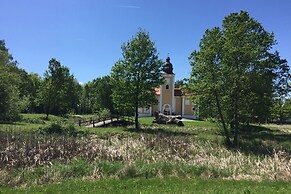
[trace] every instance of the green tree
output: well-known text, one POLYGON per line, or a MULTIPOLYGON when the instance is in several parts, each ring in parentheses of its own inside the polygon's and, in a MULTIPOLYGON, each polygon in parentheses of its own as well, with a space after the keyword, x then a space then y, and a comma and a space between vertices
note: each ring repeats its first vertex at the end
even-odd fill
POLYGON ((272 112, 272 120, 273 122, 277 122, 281 124, 288 122, 286 121, 290 122, 291 116, 291 98, 287 98, 283 100, 280 98, 275 98, 273 104, 271 114, 272 112))
MULTIPOLYGON (((2 76, 2 79, 9 79, 11 80, 6 83, 10 83, 10 85, 5 87, 9 88, 12 87, 14 88, 11 91, 15 92, 14 97, 14 101, 15 107, 18 107, 21 112, 35 112, 37 107, 35 103, 36 97, 37 92, 40 86, 40 82, 41 80, 37 74, 29 74, 23 69, 17 67, 17 61, 13 60, 13 58, 11 54, 9 54, 8 50, 5 45, 5 41, 0 41, 0 49, 1 47, 0 56, 0 65, 3 69, 2 74, 5 70, 5 76, 2 76), (17 94, 15 97, 16 92, 17 94), (15 100, 16 97, 17 100, 15 100)), ((6 91, 10 91, 10 90, 7 89, 6 91)), ((3 80, 3 84, 5 83, 3 80)))
POLYGON ((123 58, 116 62, 112 69, 111 75, 113 88, 113 101, 116 105, 119 111, 135 111, 135 128, 139 130, 138 121, 138 108, 150 106, 151 103, 156 102, 155 89, 157 87, 162 83, 161 68, 163 63, 158 57, 157 49, 154 44, 150 39, 149 33, 139 30, 135 36, 121 47, 122 53, 123 58))
POLYGON ((92 96, 91 93, 92 95, 91 88, 92 90, 91 84, 92 86, 91 82, 86 83, 84 86, 83 85, 80 91, 82 91, 80 101, 80 112, 83 113, 88 114, 93 112, 91 108, 91 101, 93 101, 92 97, 90 96, 92 96))
POLYGON ((286 88, 286 80, 290 79, 289 69, 286 60, 281 60, 278 52, 271 53, 272 46, 276 44, 273 33, 269 33, 265 31, 261 24, 249 16, 247 12, 243 11, 239 13, 233 13, 226 17, 223 21, 222 29, 216 27, 210 30, 206 30, 205 34, 201 40, 200 45, 200 51, 194 51, 189 57, 192 68, 192 73, 189 82, 189 88, 193 91, 195 103, 199 105, 199 110, 206 116, 210 116, 218 119, 222 124, 226 139, 226 144, 231 145, 228 125, 234 133, 233 138, 233 145, 238 147, 238 134, 241 122, 247 122, 251 119, 257 119, 263 121, 270 117, 270 110, 274 93, 280 89, 286 88))
POLYGON ((182 79, 184 80, 179 80, 175 81, 175 88, 181 88, 185 86, 187 81, 186 79, 182 79))
POLYGON ((29 74, 23 69, 15 68, 15 73, 18 74, 19 78, 19 85, 18 83, 20 101, 21 107, 21 112, 26 113, 31 113, 36 112, 36 109, 37 107, 35 102, 37 97, 37 91, 39 90, 41 82, 41 79, 37 74, 33 73, 29 74))
POLYGON ((0 40, 0 66, 15 66, 17 65, 17 61, 14 60, 12 56, 8 51, 8 48, 6 48, 6 45, 4 40, 0 40))
POLYGON ((66 67, 61 65, 60 62, 53 58, 49 62, 48 70, 44 73, 44 80, 39 93, 39 102, 43 105, 47 118, 50 113, 58 115, 68 114, 70 111, 75 111, 79 103, 79 97, 78 92, 79 88, 78 83, 75 79, 73 75, 71 75, 69 69, 66 67))
POLYGON ((15 121, 19 118, 19 114, 21 110, 19 99, 18 79, 17 74, 14 73, 9 71, 9 68, 0 65, 0 121, 15 121))
POLYGON ((86 98, 85 102, 87 102, 88 109, 89 109, 91 114, 92 113, 99 111, 103 109, 108 109, 113 114, 114 110, 112 98, 112 87, 109 76, 105 76, 105 77, 96 78, 91 82, 86 83, 85 85, 85 89, 86 95, 85 93, 86 98))
POLYGON ((18 119, 21 109, 19 101, 20 101, 19 94, 19 85, 20 79, 19 75, 15 72, 15 69, 17 69, 17 63, 13 58, 6 47, 5 42, 4 40, 0 40, 0 121, 14 121, 18 119))
POLYGON ((286 120, 284 121, 288 120, 290 123, 291 115, 291 98, 290 98, 286 99, 286 100, 283 106, 283 112, 286 114, 284 115, 286 120))
POLYGON ((43 112, 42 107, 37 104, 38 93, 42 84, 42 80, 43 81, 38 74, 34 73, 30 73, 28 76, 30 85, 29 102, 29 104, 27 112, 32 113, 41 113, 43 112))

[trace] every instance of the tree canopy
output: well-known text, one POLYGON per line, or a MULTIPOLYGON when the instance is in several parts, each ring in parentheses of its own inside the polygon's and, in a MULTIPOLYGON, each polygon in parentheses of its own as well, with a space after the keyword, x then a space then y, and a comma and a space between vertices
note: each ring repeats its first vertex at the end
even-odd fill
POLYGON ((139 30, 135 36, 121 47, 122 53, 123 58, 117 61, 112 68, 111 74, 113 89, 113 101, 119 111, 130 111, 135 112, 135 126, 138 130, 138 107, 147 107, 151 105, 151 103, 156 102, 155 88, 159 86, 162 83, 161 70, 163 62, 158 58, 157 50, 154 44, 150 39, 149 33, 142 30, 139 30))
POLYGON ((74 76, 70 74, 69 68, 62 66, 60 62, 53 58, 49 62, 48 69, 44 75, 44 80, 39 93, 39 103, 43 104, 44 110, 47 115, 52 114, 61 115, 69 113, 71 111, 75 111, 79 103, 79 99, 77 90, 79 89, 79 83, 75 80, 74 76))
POLYGON ((112 113, 116 112, 115 111, 113 106, 112 95, 112 87, 110 79, 110 76, 104 76, 106 77, 102 77, 94 79, 94 80, 89 82, 84 85, 84 92, 82 102, 84 109, 85 112, 90 113, 99 112, 105 109, 109 110, 112 113))
POLYGON ((20 81, 20 77, 18 73, 17 61, 15 61, 10 53, 9 53, 4 40, 0 40, 0 121, 14 121, 18 119, 19 118, 19 114, 21 110, 20 103, 20 97, 19 99, 20 92, 19 87, 20 81))
POLYGON ((189 87, 193 93, 195 104, 199 105, 199 111, 203 116, 217 118, 222 124, 226 138, 227 144, 231 144, 228 126, 234 131, 234 146, 238 145, 238 133, 241 122, 246 122, 255 120, 260 121, 265 121, 270 115, 270 111, 273 99, 275 94, 280 95, 288 91, 287 81, 290 80, 289 68, 286 60, 281 59, 277 51, 272 52, 272 48, 276 43, 273 33, 267 32, 259 22, 249 16, 248 12, 242 11, 239 13, 232 13, 224 18, 222 28, 215 27, 206 31, 200 43, 200 50, 192 52, 189 58, 192 68, 191 77, 189 81, 189 87))

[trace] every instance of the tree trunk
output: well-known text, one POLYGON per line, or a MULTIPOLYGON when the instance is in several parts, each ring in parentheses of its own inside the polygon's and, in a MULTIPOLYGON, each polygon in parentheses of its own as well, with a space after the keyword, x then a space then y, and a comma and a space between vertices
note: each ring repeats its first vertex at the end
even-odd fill
POLYGON ((238 115, 238 101, 237 97, 238 99, 237 95, 235 95, 234 100, 234 141, 233 143, 234 147, 238 148, 238 132, 239 128, 238 115))
POLYGON ((48 120, 49 114, 49 109, 45 104, 44 107, 44 111, 46 115, 46 118, 44 119, 48 120))
POLYGON ((140 88, 140 84, 139 86, 140 82, 140 74, 138 71, 137 76, 137 83, 136 92, 135 96, 136 94, 135 103, 135 129, 138 130, 139 130, 138 117, 138 112, 139 102, 140 88))
POLYGON ((49 111, 47 109, 46 114, 46 120, 48 120, 49 116, 49 111))
POLYGON ((136 104, 135 111, 135 129, 138 130, 139 130, 138 117, 138 107, 136 104))
POLYGON ((225 136, 225 138, 227 146, 231 146, 231 143, 229 135, 225 122, 222 112, 219 99, 218 100, 218 95, 216 89, 215 91, 215 97, 218 111, 219 115, 220 118, 222 123, 225 136))

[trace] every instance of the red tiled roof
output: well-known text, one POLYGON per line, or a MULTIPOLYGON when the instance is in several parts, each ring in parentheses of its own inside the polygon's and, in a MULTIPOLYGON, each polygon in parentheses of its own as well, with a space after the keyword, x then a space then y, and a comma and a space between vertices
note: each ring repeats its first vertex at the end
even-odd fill
MULTIPOLYGON (((182 96, 183 94, 182 90, 179 88, 175 88, 174 91, 174 96, 182 96)), ((160 95, 160 88, 155 88, 156 95, 160 95)))
POLYGON ((160 95, 160 88, 155 88, 156 95, 160 95))
POLYGON ((174 91, 174 96, 182 96, 182 94, 183 94, 181 89, 179 88, 175 88, 174 91))

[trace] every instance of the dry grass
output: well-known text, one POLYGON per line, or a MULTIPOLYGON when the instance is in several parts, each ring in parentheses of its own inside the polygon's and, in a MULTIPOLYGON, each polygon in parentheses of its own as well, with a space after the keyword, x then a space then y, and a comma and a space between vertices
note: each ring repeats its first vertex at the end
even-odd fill
POLYGON ((278 124, 266 124, 262 125, 262 126, 272 129, 281 131, 285 133, 289 133, 290 135, 291 131, 291 125, 285 124, 280 125, 278 124))
MULTIPOLYGON (((0 179, 9 182, 13 185, 21 183, 21 174, 13 178, 11 172, 15 169, 26 169, 26 173, 33 171, 42 166, 46 167, 40 172, 41 178, 35 180, 33 184, 60 181, 66 178, 59 169, 54 168, 55 164, 61 164, 68 165, 77 159, 87 162, 81 166, 88 164, 88 172, 79 175, 87 179, 105 178, 109 176, 115 178, 123 177, 132 174, 137 175, 142 168, 153 168, 147 170, 152 172, 155 169, 155 176, 175 176, 192 177, 198 175, 188 170, 195 166, 201 171, 198 176, 207 177, 215 177, 227 179, 268 180, 280 180, 291 181, 291 160, 289 154, 281 150, 273 150, 271 155, 260 156, 248 155, 235 150, 230 150, 221 145, 204 141, 197 140, 191 136, 173 136, 160 133, 153 135, 152 134, 140 133, 141 134, 131 135, 120 134, 104 137, 100 137, 97 135, 92 135, 80 138, 59 137, 49 136, 18 135, 6 134, 0 136, 0 179), (119 160, 121 166, 117 168, 114 174, 107 175, 98 164, 103 161, 105 161, 114 166, 119 160), (10 181, 8 177, 12 177, 10 181)), ((61 168, 69 168, 67 165, 61 168)))

